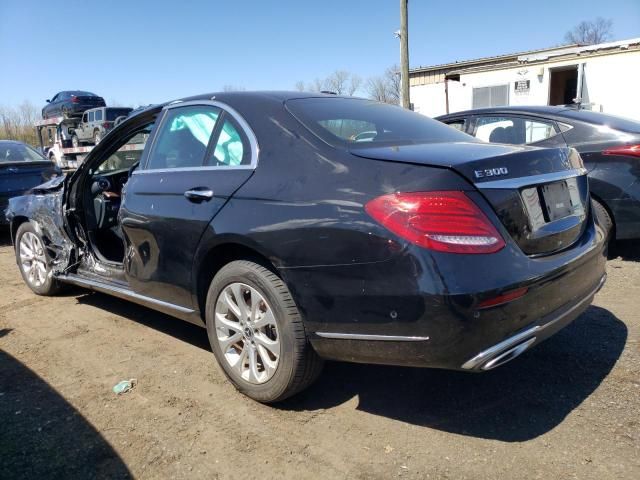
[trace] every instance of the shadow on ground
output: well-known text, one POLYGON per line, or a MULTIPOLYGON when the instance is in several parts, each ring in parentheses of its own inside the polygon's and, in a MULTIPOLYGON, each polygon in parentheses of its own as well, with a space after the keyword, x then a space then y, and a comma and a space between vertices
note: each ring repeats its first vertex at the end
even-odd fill
POLYGON ((445 371, 330 363, 317 383, 309 389, 278 407, 290 410, 315 410, 333 407, 357 395, 359 399, 359 410, 413 424, 469 436, 512 442, 526 441, 548 432, 559 424, 597 388, 613 367, 624 349, 628 329, 620 320, 607 310, 592 305, 579 319, 551 338, 512 362, 495 370, 480 374, 445 371))
POLYGON ((612 243, 609 248, 609 259, 614 259, 619 257, 624 260, 631 261, 640 261, 640 240, 626 240, 624 241, 617 241, 612 243))
MULTIPOLYGON (((0 225, 0 247, 6 246, 10 246, 11 244, 11 240, 9 228, 4 225, 0 225)), ((4 213, 0 211, 0 217, 4 213)))
MULTIPOLYGON (((107 441, 97 432, 81 414, 40 377, 12 356, 0 349, 0 418, 2 423, 0 427, 0 479, 43 478, 86 479, 91 478, 132 478, 129 470, 107 441)), ((9 337, 11 329, 0 330, 0 337, 9 337)))
POLYGON ((137 322, 205 350, 211 351, 207 335, 206 329, 136 304, 104 294, 79 289, 75 293, 82 293, 77 298, 78 303, 89 305, 105 310, 137 322))
MULTIPOLYGON (((307 390, 276 407, 293 411, 321 410, 334 407, 359 396, 359 410, 417 425, 459 434, 511 442, 524 441, 540 436, 555 427, 590 395, 606 377, 623 351, 627 337, 627 327, 607 309, 591 306, 580 318, 554 336, 512 362, 496 370, 481 374, 447 371, 339 363, 329 362, 319 380, 307 390)), ((204 329, 130 303, 101 294, 90 294, 79 297, 77 301, 105 309, 203 349, 210 350, 206 333, 204 329)))

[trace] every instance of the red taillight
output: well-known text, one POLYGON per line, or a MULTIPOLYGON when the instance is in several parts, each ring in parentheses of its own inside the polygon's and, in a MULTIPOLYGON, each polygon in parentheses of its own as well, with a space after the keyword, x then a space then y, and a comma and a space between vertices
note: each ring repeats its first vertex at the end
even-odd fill
POLYGON ((74 103, 79 103, 79 98, 75 96, 71 96, 71 102, 74 103))
POLYGON ((629 156, 640 157, 640 145, 624 145, 607 149, 602 152, 605 155, 618 155, 629 156))
POLYGON ((527 293, 528 289, 527 287, 517 289, 513 290, 498 296, 487 299, 479 303, 477 308, 481 309, 499 305, 512 301, 523 296, 527 293))
POLYGON ((442 252, 472 254, 497 252, 505 246, 504 240, 486 216, 467 195, 459 191, 436 191, 432 192, 396 193, 382 196, 374 199, 365 205, 366 212, 393 233, 419 246, 442 252))
POLYGON ((104 122, 102 125, 103 128, 108 129, 110 127, 110 123, 108 122, 104 122))

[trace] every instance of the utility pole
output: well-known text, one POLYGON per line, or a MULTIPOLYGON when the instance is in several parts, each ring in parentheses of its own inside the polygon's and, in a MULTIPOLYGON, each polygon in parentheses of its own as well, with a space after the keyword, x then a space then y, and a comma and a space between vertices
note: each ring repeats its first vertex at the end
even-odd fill
POLYGON ((401 76, 401 87, 402 107, 409 109, 410 107, 409 80, 409 63, 408 40, 408 0, 400 0, 400 21, 401 23, 400 30, 401 76))

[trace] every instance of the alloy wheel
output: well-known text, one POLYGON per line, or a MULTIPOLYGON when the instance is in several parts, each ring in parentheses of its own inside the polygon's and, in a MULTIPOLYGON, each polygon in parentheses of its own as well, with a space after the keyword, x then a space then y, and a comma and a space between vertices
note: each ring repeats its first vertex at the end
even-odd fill
POLYGON ((22 236, 20 240, 19 249, 20 265, 30 284, 36 287, 40 287, 45 283, 47 276, 47 261, 42 243, 40 239, 34 233, 27 231, 22 236))
POLYGON ((237 282, 228 285, 221 291, 216 302, 215 311, 215 328, 216 336, 224 358, 235 372, 244 380, 253 384, 263 384, 273 377, 276 371, 280 356, 280 338, 276 321, 273 311, 264 297, 257 289, 245 284, 237 282))

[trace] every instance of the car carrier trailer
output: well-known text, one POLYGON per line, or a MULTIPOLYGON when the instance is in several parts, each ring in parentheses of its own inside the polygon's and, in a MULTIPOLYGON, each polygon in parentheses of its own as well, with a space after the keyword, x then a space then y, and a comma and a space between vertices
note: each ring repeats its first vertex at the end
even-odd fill
MULTIPOLYGON (((74 131, 81 119, 79 118, 65 118, 61 116, 36 121, 35 125, 38 139, 42 152, 62 169, 75 169, 83 162, 85 157, 94 147, 93 145, 73 147, 72 142, 74 131)), ((144 148, 144 143, 132 143, 124 146, 119 149, 120 151, 131 150, 140 150, 144 148)))

